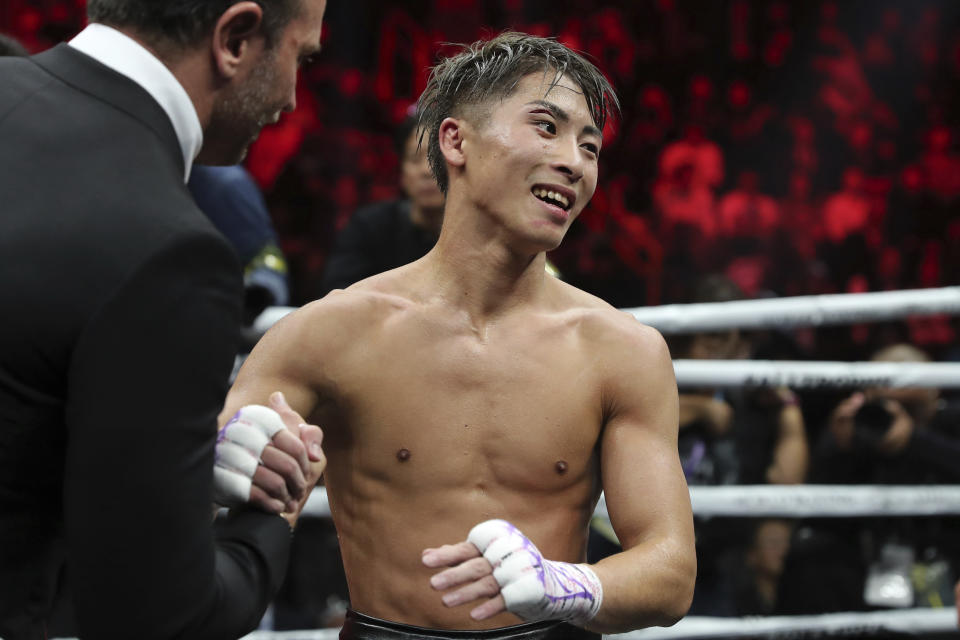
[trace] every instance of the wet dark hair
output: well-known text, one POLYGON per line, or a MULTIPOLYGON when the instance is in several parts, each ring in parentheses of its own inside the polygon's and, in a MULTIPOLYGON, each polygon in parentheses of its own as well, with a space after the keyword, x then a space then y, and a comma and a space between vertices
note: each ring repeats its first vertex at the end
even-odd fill
MULTIPOLYGON (((115 27, 130 27, 149 37, 157 37, 183 47, 195 44, 211 31, 218 18, 238 0, 87 0, 87 14, 89 20, 115 27)), ((273 45, 286 25, 300 13, 302 0, 253 0, 263 9, 262 30, 269 46, 273 45)))
POLYGON ((492 39, 467 45, 459 54, 445 59, 433 67, 427 85, 418 102, 420 134, 428 136, 427 153, 431 169, 443 194, 447 192, 448 176, 444 159, 440 150, 438 137, 440 125, 446 117, 463 116, 463 108, 482 104, 492 99, 502 99, 511 95, 523 78, 534 72, 553 73, 550 88, 556 85, 564 75, 569 76, 582 90, 595 125, 602 130, 607 118, 619 107, 619 102, 611 85, 599 70, 582 56, 555 40, 516 32, 505 32, 492 39))

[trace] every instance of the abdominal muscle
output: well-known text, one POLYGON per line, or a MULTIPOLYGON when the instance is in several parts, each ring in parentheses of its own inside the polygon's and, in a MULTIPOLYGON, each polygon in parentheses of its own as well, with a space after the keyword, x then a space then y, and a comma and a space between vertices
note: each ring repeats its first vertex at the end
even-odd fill
POLYGON ((492 479, 488 466, 477 460, 460 466, 459 478, 454 478, 443 468, 430 470, 426 461, 420 460, 421 469, 414 469, 417 452, 411 451, 407 461, 394 460, 398 477, 379 469, 364 474, 362 465, 351 464, 352 455, 340 456, 331 450, 326 474, 330 504, 338 534, 353 610, 374 617, 417 626, 444 629, 488 629, 523 623, 509 612, 484 621, 474 621, 468 613, 483 600, 448 609, 441 601, 443 593, 432 589, 428 580, 438 570, 425 567, 420 560, 423 549, 464 541, 473 526, 487 519, 500 518, 510 521, 529 537, 548 559, 583 563, 586 558, 587 527, 597 496, 593 460, 579 468, 572 479, 546 476, 540 489, 516 489, 492 479))

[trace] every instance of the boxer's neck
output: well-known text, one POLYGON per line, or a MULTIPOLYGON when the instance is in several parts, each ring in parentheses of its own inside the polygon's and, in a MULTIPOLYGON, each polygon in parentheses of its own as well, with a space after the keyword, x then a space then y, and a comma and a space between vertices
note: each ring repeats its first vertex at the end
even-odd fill
POLYGON ((464 310, 478 322, 488 320, 525 306, 535 304, 543 293, 546 278, 544 253, 521 250, 510 244, 504 229, 481 229, 482 225, 469 222, 470 218, 447 215, 440 237, 436 245, 426 257, 427 273, 434 295, 438 294, 450 303, 464 310))

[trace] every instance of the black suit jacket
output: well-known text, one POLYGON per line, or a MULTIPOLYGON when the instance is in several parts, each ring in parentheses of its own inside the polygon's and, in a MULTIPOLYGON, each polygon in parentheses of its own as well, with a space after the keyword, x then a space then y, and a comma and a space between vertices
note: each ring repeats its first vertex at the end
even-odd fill
POLYGON ((211 490, 216 416, 221 409, 238 340, 242 287, 239 266, 231 248, 194 205, 183 183, 183 158, 171 124, 163 109, 138 85, 64 44, 33 58, 0 58, 0 442, 0 636, 10 639, 42 637, 52 595, 64 561, 71 576, 78 627, 82 638, 234 638, 253 628, 282 579, 291 533, 282 518, 254 511, 240 511, 215 531, 211 523, 211 490))

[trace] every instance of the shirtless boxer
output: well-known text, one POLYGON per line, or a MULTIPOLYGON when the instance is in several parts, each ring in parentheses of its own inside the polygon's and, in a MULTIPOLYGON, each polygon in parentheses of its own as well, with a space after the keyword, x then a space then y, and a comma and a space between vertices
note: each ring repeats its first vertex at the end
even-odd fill
POLYGON ((597 634, 675 623, 689 608, 696 573, 692 513, 677 450, 678 402, 670 356, 661 335, 605 303, 544 273, 545 252, 555 248, 595 190, 604 121, 616 100, 608 83, 592 65, 555 41, 507 33, 438 64, 419 103, 431 164, 448 201, 438 245, 422 260, 363 281, 298 310, 273 327, 250 355, 227 399, 221 422, 243 405, 263 402, 272 389, 282 389, 294 410, 323 427, 329 463, 324 477, 349 585, 351 606, 341 638, 597 638, 597 634), (602 488, 623 552, 585 566, 588 523, 602 488))

